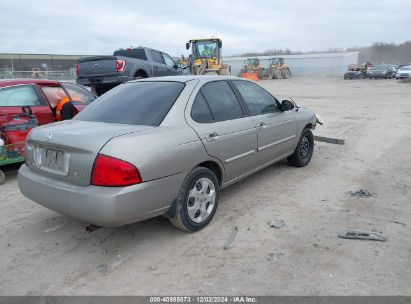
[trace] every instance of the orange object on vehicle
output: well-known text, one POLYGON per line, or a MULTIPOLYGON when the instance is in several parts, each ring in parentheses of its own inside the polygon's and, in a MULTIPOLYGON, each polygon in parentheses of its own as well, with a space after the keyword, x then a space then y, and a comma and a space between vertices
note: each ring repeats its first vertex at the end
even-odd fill
POLYGON ((256 73, 244 72, 246 73, 242 73, 241 76, 243 78, 249 79, 255 81, 256 81, 260 78, 258 78, 258 74, 256 73))
POLYGON ((61 112, 64 105, 65 104, 70 101, 68 97, 64 97, 57 103, 56 110, 56 119, 57 121, 61 121, 62 119, 61 112))

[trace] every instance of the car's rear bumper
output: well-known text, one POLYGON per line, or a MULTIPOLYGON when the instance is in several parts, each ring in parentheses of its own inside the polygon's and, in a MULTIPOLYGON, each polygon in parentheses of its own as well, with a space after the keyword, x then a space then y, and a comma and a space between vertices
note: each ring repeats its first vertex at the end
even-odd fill
POLYGON ((79 84, 85 86, 108 86, 117 84, 129 81, 134 79, 134 78, 122 75, 114 75, 110 76, 100 76, 80 77, 75 80, 79 84))
POLYGON ((35 173, 24 164, 19 170, 18 179, 19 188, 26 197, 46 207, 55 211, 78 219, 88 223, 106 227, 111 226, 118 226, 138 221, 166 213, 177 196, 186 174, 184 172, 152 181, 126 187, 113 187, 79 186, 58 181, 48 177, 35 173))

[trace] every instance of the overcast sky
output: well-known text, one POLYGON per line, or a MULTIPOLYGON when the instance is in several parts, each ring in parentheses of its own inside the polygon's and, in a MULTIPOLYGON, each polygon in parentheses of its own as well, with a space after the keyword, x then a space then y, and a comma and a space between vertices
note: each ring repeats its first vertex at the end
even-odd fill
POLYGON ((255 0, 205 0, 169 1, 105 0, 95 1, 61 0, 48 1, 36 0, 4 0, 0 5, 0 52, 76 54, 111 54, 116 48, 141 45, 163 50, 175 56, 185 53, 185 43, 189 38, 205 37, 213 35, 223 39, 223 54, 230 55, 250 51, 259 51, 289 48, 296 51, 325 50, 329 48, 341 48, 353 46, 366 46, 378 41, 401 43, 411 39, 411 0, 318 0, 314 1, 292 0, 273 1, 255 0))

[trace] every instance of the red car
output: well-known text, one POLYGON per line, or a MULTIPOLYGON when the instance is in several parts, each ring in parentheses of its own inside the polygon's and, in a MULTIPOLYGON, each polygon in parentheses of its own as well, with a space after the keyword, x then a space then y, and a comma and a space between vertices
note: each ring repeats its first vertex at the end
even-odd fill
POLYGON ((51 80, 31 79, 12 79, 10 80, 0 80, 0 125, 9 122, 15 114, 22 114, 24 107, 29 107, 38 120, 39 125, 51 123, 56 121, 55 113, 54 109, 58 101, 67 96, 71 100, 76 112, 80 111, 87 105, 97 98, 97 97, 84 88, 76 84, 51 80))

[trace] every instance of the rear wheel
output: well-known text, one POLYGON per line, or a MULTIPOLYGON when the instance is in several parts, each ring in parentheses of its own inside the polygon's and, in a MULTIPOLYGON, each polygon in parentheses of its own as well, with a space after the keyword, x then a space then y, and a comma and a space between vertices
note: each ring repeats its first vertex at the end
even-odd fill
POLYGON ((190 232, 195 232, 205 227, 212 219, 217 209, 219 196, 219 184, 216 176, 211 170, 201 167, 196 167, 188 176, 181 187, 179 194, 176 200, 174 216, 170 218, 171 223, 180 229, 190 232))
POLYGON ((302 133, 301 135, 298 143, 293 154, 287 158, 289 163, 294 166, 298 167, 302 167, 307 165, 310 161, 313 153, 314 143, 314 138, 312 132, 310 128, 305 128, 302 133))

